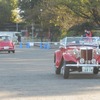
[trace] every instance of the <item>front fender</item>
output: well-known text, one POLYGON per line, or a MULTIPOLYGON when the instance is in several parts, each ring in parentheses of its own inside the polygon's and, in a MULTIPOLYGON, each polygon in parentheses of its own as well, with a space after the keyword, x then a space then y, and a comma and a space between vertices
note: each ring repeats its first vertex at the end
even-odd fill
POLYGON ((98 62, 99 64, 100 62, 100 55, 96 57, 96 59, 98 62))
POLYGON ((57 68, 60 67, 62 58, 62 52, 59 50, 57 50, 54 54, 54 61, 55 65, 57 68))
POLYGON ((76 57, 68 53, 67 54, 65 53, 64 52, 63 57, 65 61, 69 61, 77 63, 77 61, 76 57))

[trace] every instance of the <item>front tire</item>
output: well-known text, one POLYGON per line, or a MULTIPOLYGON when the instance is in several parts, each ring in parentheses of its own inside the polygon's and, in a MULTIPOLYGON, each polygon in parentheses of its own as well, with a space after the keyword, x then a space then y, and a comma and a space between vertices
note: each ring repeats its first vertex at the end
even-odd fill
POLYGON ((97 67, 94 67, 93 73, 96 74, 98 74, 99 71, 97 67))
POLYGON ((10 53, 10 51, 7 52, 10 53))
POLYGON ((15 50, 14 50, 11 52, 15 53, 15 50))
POLYGON ((63 75, 64 79, 68 79, 69 77, 69 69, 70 68, 66 67, 64 69, 64 74, 63 75))
POLYGON ((70 67, 66 66, 65 67, 66 61, 64 61, 63 68, 63 77, 64 79, 68 79, 69 77, 69 68, 70 67))
POLYGON ((58 76, 61 72, 61 68, 56 68, 55 72, 58 76))
MULTIPOLYGON (((55 65, 55 72, 58 76, 61 72, 61 67, 59 65, 58 69, 55 65)), ((54 55, 54 64, 56 61, 56 55, 54 55)))

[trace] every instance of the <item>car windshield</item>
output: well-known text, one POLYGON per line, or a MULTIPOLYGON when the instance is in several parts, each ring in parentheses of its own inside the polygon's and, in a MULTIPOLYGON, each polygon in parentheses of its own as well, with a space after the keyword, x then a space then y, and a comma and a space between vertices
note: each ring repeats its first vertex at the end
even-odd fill
POLYGON ((79 45, 86 46, 98 46, 100 43, 100 37, 66 37, 61 40, 60 41, 60 45, 69 46, 79 46, 77 45, 81 46, 79 45))
POLYGON ((0 41, 11 41, 11 37, 9 36, 0 36, 0 41))

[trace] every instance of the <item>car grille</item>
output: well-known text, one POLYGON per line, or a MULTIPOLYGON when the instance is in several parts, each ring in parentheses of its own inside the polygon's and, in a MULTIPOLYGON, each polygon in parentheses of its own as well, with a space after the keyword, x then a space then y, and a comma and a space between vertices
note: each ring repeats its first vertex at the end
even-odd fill
POLYGON ((93 54, 93 49, 88 48, 90 49, 86 48, 85 49, 81 49, 81 58, 83 58, 84 59, 86 64, 91 63, 90 61, 91 61, 93 57, 92 52, 93 54))

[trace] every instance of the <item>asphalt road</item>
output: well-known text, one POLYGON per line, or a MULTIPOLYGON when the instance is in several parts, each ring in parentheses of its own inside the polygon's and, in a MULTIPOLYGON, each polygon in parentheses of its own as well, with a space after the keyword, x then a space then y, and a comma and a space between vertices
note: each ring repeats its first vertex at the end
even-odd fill
POLYGON ((42 49, 34 47, 32 48, 16 48, 16 52, 15 54, 11 53, 9 54, 5 52, 0 52, 0 100, 100 100, 100 74, 96 75, 92 75, 76 74, 71 74, 69 78, 69 79, 64 80, 62 75, 55 75, 54 68, 53 57, 54 49, 48 49, 50 50, 45 49, 42 49))

